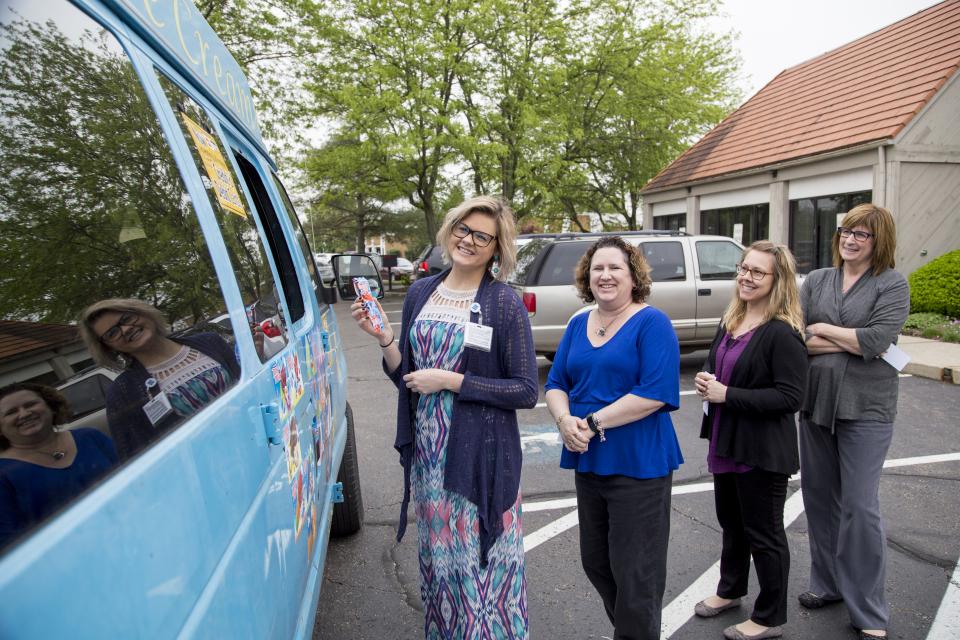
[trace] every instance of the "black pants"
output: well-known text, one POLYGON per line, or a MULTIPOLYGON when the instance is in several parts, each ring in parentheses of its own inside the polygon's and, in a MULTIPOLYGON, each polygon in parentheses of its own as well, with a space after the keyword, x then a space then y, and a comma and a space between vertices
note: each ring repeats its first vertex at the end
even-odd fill
POLYGON ((790 555, 783 522, 788 475, 754 469, 745 473, 714 474, 716 513, 723 532, 723 544, 720 570, 721 576, 716 595, 728 599, 739 598, 747 594, 751 554, 756 569, 760 590, 750 619, 760 625, 777 627, 787 621, 787 596, 790 555))
POLYGON ((660 478, 640 480, 624 476, 604 476, 578 472, 576 476, 581 558, 585 573, 601 597, 607 614, 614 626, 614 639, 619 640, 660 640, 662 600, 665 588, 667 553, 670 524, 672 473, 660 478))

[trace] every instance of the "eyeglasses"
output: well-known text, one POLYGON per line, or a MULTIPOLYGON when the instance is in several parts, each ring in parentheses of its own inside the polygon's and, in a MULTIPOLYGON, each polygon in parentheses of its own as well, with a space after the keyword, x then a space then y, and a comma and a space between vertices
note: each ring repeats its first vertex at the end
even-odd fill
POLYGON ((753 268, 747 267, 739 263, 734 266, 738 275, 745 275, 749 274, 753 280, 760 282, 766 275, 770 275, 770 273, 761 270, 757 268, 753 268))
POLYGON ((841 238, 848 238, 853 236, 856 241, 861 242, 865 242, 870 238, 875 237, 873 233, 858 230, 854 230, 844 227, 838 227, 837 232, 841 238))
POLYGON ((101 342, 112 342, 118 339, 123 333, 123 327, 133 326, 139 316, 133 312, 126 312, 121 315, 118 321, 100 336, 101 342))
POLYGON ((478 247, 487 247, 497 237, 487 233, 470 229, 467 225, 460 223, 454 227, 452 234, 458 238, 464 239, 468 236, 473 235, 473 240, 478 247))

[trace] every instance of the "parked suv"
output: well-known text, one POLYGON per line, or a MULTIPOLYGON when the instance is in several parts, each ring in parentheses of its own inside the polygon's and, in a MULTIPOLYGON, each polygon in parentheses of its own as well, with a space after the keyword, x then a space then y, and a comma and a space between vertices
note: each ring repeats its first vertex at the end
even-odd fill
POLYGON ((521 296, 529 314, 537 353, 552 358, 570 318, 588 307, 579 297, 573 283, 575 266, 591 244, 605 235, 619 235, 628 242, 640 246, 652 270, 651 275, 653 282, 649 303, 665 312, 671 320, 682 350, 691 351, 708 346, 712 340, 722 314, 730 299, 734 286, 735 266, 742 254, 742 246, 728 237, 699 235, 695 236, 675 231, 637 231, 616 233, 573 233, 533 239, 519 250, 517 267, 511 279, 511 285, 521 296))
POLYGON ((445 269, 442 257, 441 247, 438 245, 428 244, 414 262, 414 279, 435 275, 441 272, 445 269))

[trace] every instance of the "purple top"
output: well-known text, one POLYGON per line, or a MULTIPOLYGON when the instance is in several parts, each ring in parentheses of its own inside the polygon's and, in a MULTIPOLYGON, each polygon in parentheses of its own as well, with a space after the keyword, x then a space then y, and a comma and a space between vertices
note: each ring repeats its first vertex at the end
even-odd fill
MULTIPOLYGON (((716 361, 716 377, 719 382, 725 385, 729 385, 735 364, 746 347, 756 330, 755 328, 734 339, 729 333, 717 346, 716 361)), ((718 404, 714 413, 707 459, 709 472, 714 474, 725 473, 743 473, 752 470, 751 466, 738 463, 731 458, 718 456, 716 452, 719 431, 720 415, 723 409, 723 404, 718 404)))

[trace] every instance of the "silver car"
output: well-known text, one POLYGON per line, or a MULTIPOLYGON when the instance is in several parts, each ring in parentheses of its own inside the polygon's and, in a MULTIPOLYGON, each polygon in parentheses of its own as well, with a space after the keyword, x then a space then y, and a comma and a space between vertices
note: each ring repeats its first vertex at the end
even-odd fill
MULTIPOLYGON (((699 235, 695 236, 673 231, 640 231, 618 233, 625 241, 640 246, 652 270, 651 275, 653 282, 649 303, 666 313, 671 320, 683 351, 691 351, 707 347, 711 343, 720 319, 734 291, 735 265, 739 262, 743 247, 728 237, 699 235)), ((578 296, 573 282, 575 265, 593 243, 605 234, 579 233, 532 239, 518 252, 518 265, 512 277, 511 285, 522 298, 529 315, 537 353, 552 357, 571 317, 588 307, 578 296)))

